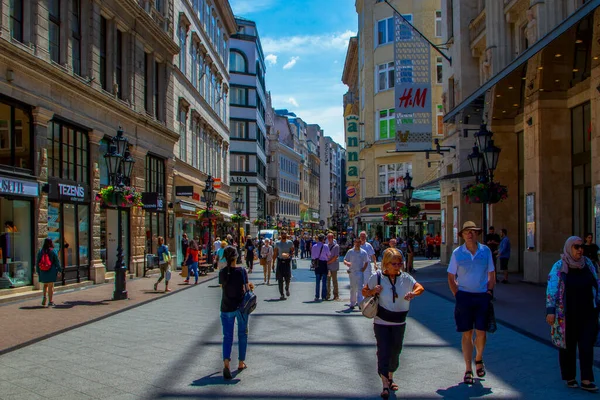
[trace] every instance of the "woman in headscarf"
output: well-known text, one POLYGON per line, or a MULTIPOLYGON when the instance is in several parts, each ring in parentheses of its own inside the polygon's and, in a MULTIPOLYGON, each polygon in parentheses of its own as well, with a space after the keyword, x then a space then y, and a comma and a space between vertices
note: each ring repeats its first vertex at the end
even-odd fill
POLYGON ((588 391, 598 391, 598 387, 594 384, 593 365, 593 348, 596 338, 598 327, 598 307, 600 303, 600 297, 598 289, 599 282, 594 265, 588 258, 583 256, 583 240, 576 236, 571 236, 565 243, 561 259, 555 263, 548 277, 546 305, 546 321, 552 327, 551 332, 552 341, 559 349, 559 361, 562 378, 569 388, 581 388, 588 391), (581 387, 576 381, 576 365, 577 347, 579 350, 581 387))

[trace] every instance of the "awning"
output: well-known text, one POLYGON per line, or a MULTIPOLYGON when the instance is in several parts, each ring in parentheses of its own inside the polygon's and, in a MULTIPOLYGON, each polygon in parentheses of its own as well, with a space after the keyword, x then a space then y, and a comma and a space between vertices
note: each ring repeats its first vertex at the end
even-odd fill
POLYGON ((440 192, 439 186, 438 188, 422 189, 418 189, 414 190, 412 201, 424 201, 439 202, 441 197, 440 192))
POLYGON ((223 220, 227 222, 231 222, 231 218, 233 215, 232 213, 224 212, 226 211, 221 211, 222 217, 223 215, 223 220))
POLYGON ((195 213, 199 207, 199 206, 194 203, 178 199, 175 203, 177 208, 176 207, 176 211, 191 212, 195 213))
POLYGON ((554 40, 571 28, 600 6, 600 0, 590 0, 544 36, 509 64, 504 69, 494 76, 473 93, 465 99, 457 106, 444 116, 443 122, 447 123, 453 119, 460 112, 482 98, 488 90, 492 89, 499 82, 525 63, 536 54, 547 46, 554 40))

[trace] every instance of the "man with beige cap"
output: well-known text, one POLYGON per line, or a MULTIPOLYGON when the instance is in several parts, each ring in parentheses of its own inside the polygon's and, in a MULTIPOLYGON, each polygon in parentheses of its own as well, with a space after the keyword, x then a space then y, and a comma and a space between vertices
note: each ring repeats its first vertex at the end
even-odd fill
POLYGON ((455 310, 455 320, 458 332, 462 332, 462 350, 466 367, 466 371, 463 379, 465 384, 473 384, 474 380, 472 368, 473 348, 476 349, 475 363, 477 376, 482 379, 486 374, 485 366, 483 362, 483 353, 485 348, 489 306, 493 296, 493 290, 495 282, 495 269, 491 249, 477 241, 482 230, 473 221, 466 221, 458 234, 466 242, 454 250, 447 270, 449 287, 456 299, 455 310))

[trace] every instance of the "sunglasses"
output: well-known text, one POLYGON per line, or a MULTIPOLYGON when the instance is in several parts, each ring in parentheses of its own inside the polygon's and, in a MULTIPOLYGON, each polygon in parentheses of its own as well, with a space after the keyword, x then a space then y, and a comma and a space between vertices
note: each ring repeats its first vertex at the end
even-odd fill
POLYGON ((391 262, 390 264, 394 266, 402 266, 403 264, 403 262, 391 262))
POLYGON ((581 244, 574 244, 572 247, 576 250, 578 250, 583 249, 583 245, 581 244))

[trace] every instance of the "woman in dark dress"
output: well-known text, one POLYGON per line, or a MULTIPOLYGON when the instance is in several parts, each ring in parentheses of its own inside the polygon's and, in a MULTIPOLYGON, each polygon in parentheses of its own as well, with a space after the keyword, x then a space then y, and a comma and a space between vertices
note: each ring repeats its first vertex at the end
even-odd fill
POLYGON ((222 288, 221 313, 221 320, 223 332, 223 358, 224 364, 223 375, 226 380, 232 379, 230 364, 234 333, 234 326, 237 319, 238 331, 238 344, 239 348, 238 361, 238 372, 246 368, 245 360, 248 340, 248 323, 249 315, 240 313, 239 307, 244 297, 245 287, 248 281, 245 270, 236 266, 237 250, 233 247, 229 246, 224 249, 223 255, 226 260, 227 266, 219 272, 219 282, 222 288))
POLYGON ((62 270, 59 259, 54 250, 54 245, 51 238, 45 238, 42 249, 38 252, 36 263, 36 270, 39 277, 39 282, 43 284, 43 295, 42 306, 46 306, 46 300, 48 297, 48 307, 56 306, 53 301, 54 288, 54 284, 57 280, 58 274, 62 273, 62 270), (43 256, 45 260, 49 260, 50 264, 50 268, 46 270, 42 269, 41 263, 43 256), (48 258, 44 257, 46 254, 48 258))
POLYGON ((588 233, 585 238, 585 242, 583 245, 583 252, 584 256, 590 259, 594 264, 597 270, 599 265, 598 251, 600 250, 598 245, 593 242, 593 233, 588 233))
POLYGON ((251 236, 248 236, 247 239, 245 246, 246 254, 245 256, 246 264, 249 273, 253 273, 252 272, 254 261, 254 256, 256 247, 255 246, 253 241, 252 240, 251 236))
POLYGON ((585 390, 595 392, 599 389, 594 383, 593 363, 594 349, 598 327, 598 308, 600 304, 600 298, 598 290, 598 279, 595 267, 589 259, 583 256, 583 242, 581 238, 572 235, 565 243, 561 259, 555 263, 548 277, 546 308, 546 321, 552 327, 551 334, 552 341, 559 349, 559 361, 562 378, 570 389, 580 387, 585 390), (579 349, 579 357, 581 386, 577 383, 576 374, 577 349, 579 349))

